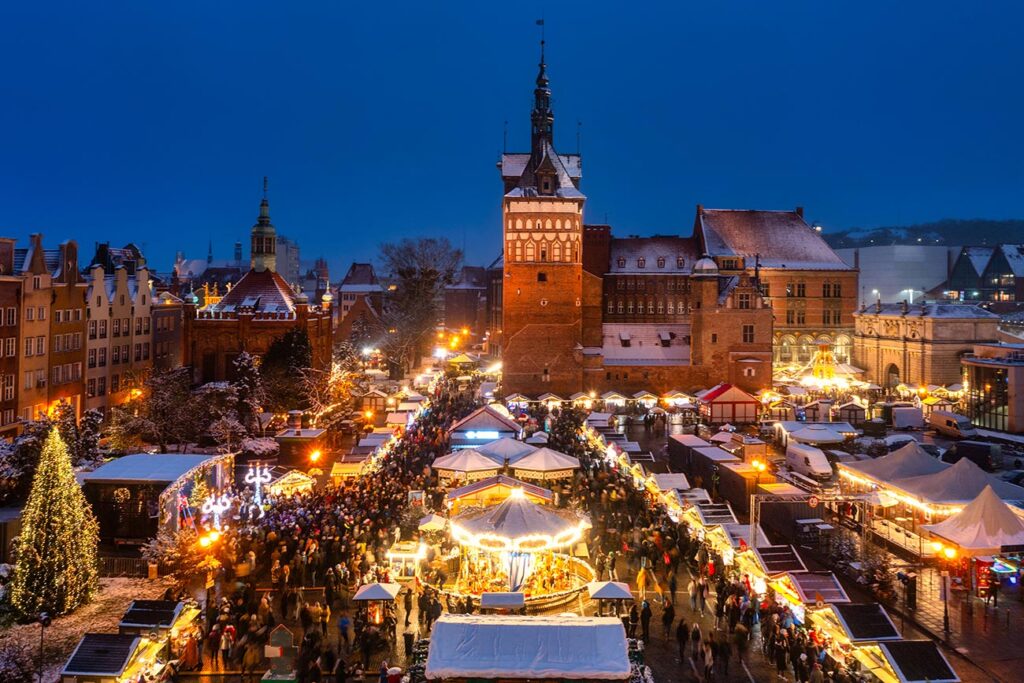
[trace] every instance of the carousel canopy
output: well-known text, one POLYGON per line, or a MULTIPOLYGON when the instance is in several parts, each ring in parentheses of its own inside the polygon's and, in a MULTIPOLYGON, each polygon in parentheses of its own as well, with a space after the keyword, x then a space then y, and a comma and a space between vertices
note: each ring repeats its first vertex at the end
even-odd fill
POLYGON ((464 513, 451 520, 452 536, 461 544, 493 551, 526 551, 549 550, 574 544, 578 541, 583 529, 589 526, 589 521, 572 513, 535 503, 526 498, 521 489, 515 489, 508 498, 496 506, 464 513))
POLYGON ((436 470, 442 470, 462 472, 477 472, 495 470, 502 466, 502 463, 473 449, 462 449, 436 459, 431 466, 436 470))
POLYGON ((846 437, 822 424, 811 424, 790 434, 790 438, 802 443, 814 444, 825 443, 840 443, 844 441, 846 437))
POLYGON ((1013 546, 1024 546, 1024 521, 999 496, 991 486, 986 486, 982 493, 958 513, 939 523, 922 526, 934 535, 956 545, 966 553, 973 555, 992 555, 1002 552, 1002 548, 1013 546))
POLYGON ((531 616, 461 615, 443 614, 435 623, 425 668, 426 679, 491 679, 628 680, 631 672, 624 627, 619 619, 570 616, 531 616))
POLYGON ((845 463, 839 463, 840 469, 847 469, 854 474, 864 475, 880 483, 885 483, 893 480, 938 473, 951 467, 927 453, 914 441, 903 446, 891 453, 876 459, 845 463))
POLYGON ((553 497, 553 491, 504 475, 496 475, 460 487, 449 492, 446 497, 450 502, 468 496, 493 488, 499 487, 510 489, 521 488, 526 496, 551 501, 553 497))
POLYGON ((579 459, 546 447, 542 447, 517 460, 512 467, 517 470, 524 470, 541 472, 560 471, 580 468, 579 459))
POLYGON ((507 437, 476 447, 476 451, 494 459, 509 463, 513 463, 523 457, 537 450, 536 447, 518 440, 507 437))
POLYGON ((397 596, 401 589, 401 585, 396 583, 372 583, 360 586, 356 593, 352 598, 353 601, 394 600, 397 596))
POLYGON ((969 459, 963 458, 955 464, 937 473, 893 481, 893 486, 925 502, 943 505, 969 503, 978 497, 987 488, 991 488, 998 497, 1005 500, 1024 500, 1024 488, 1001 480, 986 473, 969 459))
POLYGON ((590 597, 595 600, 606 599, 615 599, 632 600, 633 596, 627 583, 608 581, 594 581, 587 584, 587 589, 590 597))

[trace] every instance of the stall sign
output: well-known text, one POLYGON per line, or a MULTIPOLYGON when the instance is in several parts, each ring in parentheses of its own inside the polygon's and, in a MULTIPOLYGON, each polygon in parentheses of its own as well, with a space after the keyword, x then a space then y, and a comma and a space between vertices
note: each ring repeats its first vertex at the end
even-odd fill
POLYGON ((422 490, 410 490, 408 493, 408 501, 411 505, 424 506, 425 492, 422 490))

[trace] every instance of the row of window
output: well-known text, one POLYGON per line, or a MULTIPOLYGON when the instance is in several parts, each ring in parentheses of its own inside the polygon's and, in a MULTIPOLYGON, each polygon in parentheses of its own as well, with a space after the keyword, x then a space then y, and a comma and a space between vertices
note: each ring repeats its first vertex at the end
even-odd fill
POLYGON ((533 219, 516 219, 514 225, 512 219, 508 220, 507 228, 509 231, 514 230, 531 230, 535 229, 557 230, 579 228, 579 221, 567 219, 563 222, 561 218, 553 220, 549 219, 543 220, 538 218, 535 222, 533 219))
MULTIPOLYGON (((173 331, 175 328, 175 317, 161 316, 156 318, 155 319, 155 328, 157 332, 162 332, 173 331)), ((149 323, 148 319, 144 319, 146 324, 144 329, 147 333, 149 330, 149 323)))
POLYGON ((40 306, 36 307, 25 307, 25 319, 27 322, 31 322, 35 320, 44 321, 46 320, 46 314, 47 308, 44 306, 40 306))
POLYGON ((45 387, 47 379, 45 369, 38 369, 36 370, 28 370, 24 371, 24 389, 29 390, 29 389, 45 387))
POLYGON ((58 365, 54 366, 51 371, 51 384, 56 385, 81 380, 82 376, 82 362, 58 365))
POLYGON ((26 337, 24 341, 24 354, 26 357, 30 357, 34 355, 45 355, 46 351, 46 341, 47 337, 44 335, 34 337, 26 337))
POLYGON ((0 415, 0 423, 4 426, 11 424, 15 422, 15 409, 8 409, 3 411, 0 415))
POLYGON ((652 291, 659 291, 666 290, 670 292, 676 291, 684 293, 689 291, 689 283, 687 279, 671 277, 667 278, 653 278, 616 277, 616 289, 629 291, 636 290, 645 291, 649 289, 652 291))
POLYGON ((0 355, 8 357, 14 357, 17 353, 17 337, 6 337, 0 345, 0 355))
POLYGON ((559 241, 545 242, 536 242, 532 240, 525 241, 516 241, 507 247, 506 254, 510 261, 521 262, 532 262, 536 261, 545 262, 579 262, 579 242, 565 243, 559 241))
POLYGON ((608 314, 635 314, 666 314, 670 315, 679 314, 689 314, 690 310, 684 300, 662 299, 655 300, 649 299, 646 303, 646 310, 644 301, 635 302, 631 299, 624 301, 620 299, 615 301, 608 300, 606 309, 608 314))
POLYGON ((57 353, 82 349, 82 333, 76 332, 57 335, 54 336, 54 346, 53 351, 57 353))
MULTIPOLYGON (((100 308, 103 304, 102 295, 97 295, 95 301, 95 305, 100 308)), ((126 298, 124 294, 119 295, 119 305, 123 307, 126 303, 126 298)), ((141 300, 141 306, 147 306, 147 298, 144 293, 141 300)))
MULTIPOLYGON (((86 383, 86 393, 88 398, 93 398, 99 396, 105 396, 107 393, 107 377, 96 378, 88 379, 86 383)), ((110 378, 110 385, 109 390, 111 394, 119 391, 123 389, 127 390, 133 385, 130 376, 126 375, 122 378, 120 374, 113 374, 110 378)))
MULTIPOLYGON (((826 282, 822 284, 822 298, 842 298, 842 284, 838 282, 826 282)), ((786 297, 791 298, 802 298, 806 297, 806 283, 802 282, 788 282, 786 285, 786 297)), ((762 284, 762 291, 765 297, 770 296, 770 285, 766 282, 762 284)))
POLYGON ((17 324, 17 309, 14 307, 10 307, 6 309, 6 315, 2 315, 4 309, 0 309, 0 325, 4 325, 13 326, 17 324))
POLYGON ((80 322, 82 319, 82 309, 56 309, 54 312, 54 319, 56 323, 61 323, 80 322))
MULTIPOLYGON (((639 269, 644 269, 647 265, 647 261, 646 257, 638 257, 636 260, 636 267, 639 269)), ((665 268, 666 264, 666 257, 662 256, 656 257, 657 268, 665 268)), ((617 258, 616 263, 618 268, 625 268, 627 264, 627 259, 621 256, 617 258)), ((682 269, 685 265, 685 259, 681 256, 677 256, 675 260, 677 269, 682 269)))

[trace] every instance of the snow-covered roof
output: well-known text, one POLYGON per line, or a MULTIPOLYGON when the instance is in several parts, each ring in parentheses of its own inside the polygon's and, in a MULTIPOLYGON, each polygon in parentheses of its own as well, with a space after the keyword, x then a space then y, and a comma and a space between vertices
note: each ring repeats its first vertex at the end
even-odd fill
MULTIPOLYGON (((568 166, 565 159, 556 152, 550 141, 544 141, 540 154, 540 159, 536 168, 554 174, 555 178, 554 188, 550 196, 558 198, 568 198, 585 199, 583 193, 579 191, 576 185, 580 177, 579 172, 579 166, 573 167, 571 159, 568 166)), ((531 155, 527 155, 527 161, 523 165, 517 186, 506 193, 506 197, 538 197, 545 196, 538 191, 536 174, 529 161, 531 155)))
POLYGON ((998 319, 999 316, 975 305, 969 304, 940 304, 936 303, 914 304, 909 304, 905 313, 902 303, 884 303, 871 305, 865 309, 854 314, 860 316, 903 317, 938 318, 945 319, 998 319))
POLYGON ((625 630, 620 619, 611 617, 463 615, 444 614, 434 623, 425 670, 426 679, 506 679, 625 680, 630 677, 631 665, 628 656, 625 630))
POLYGON ((1024 276, 1024 244, 1002 244, 998 247, 1002 253, 1015 277, 1020 277, 1024 276))
POLYGON ((633 600, 633 596, 627 583, 611 581, 594 581, 587 584, 588 593, 592 599, 614 599, 633 600))
POLYGON ((687 365, 690 360, 690 345, 688 341, 691 329, 689 324, 647 323, 607 323, 602 325, 602 353, 606 365, 649 365, 674 366, 687 365), (669 346, 663 346, 662 340, 665 334, 669 338, 669 346))
POLYGON ((967 257, 972 267, 979 276, 983 273, 995 250, 994 247, 967 246, 969 247, 963 247, 962 255, 967 257))
POLYGON ((700 257, 700 250, 696 240, 692 237, 666 236, 617 238, 611 240, 608 272, 614 274, 650 274, 683 275, 689 274, 693 265, 700 257), (683 260, 680 267, 679 260, 680 256, 683 260), (662 259, 660 267, 658 259, 662 259))
POLYGON ((463 472, 476 472, 496 470, 502 466, 503 462, 472 449, 463 449, 435 459, 432 465, 432 469, 463 472))
POLYGON ((701 209, 698 215, 697 227, 703 237, 704 250, 713 257, 736 256, 750 259, 752 267, 755 254, 759 255, 761 266, 765 268, 781 268, 799 270, 853 270, 828 245, 817 231, 811 228, 796 211, 735 210, 730 209, 701 209))
POLYGON ((911 441, 891 453, 875 459, 844 463, 838 463, 838 468, 851 470, 854 474, 865 475, 876 481, 881 483, 940 472, 951 466, 939 460, 924 451, 916 441, 911 441))
POLYGON ((483 406, 457 422, 450 428, 449 433, 461 432, 473 430, 480 431, 492 431, 520 433, 521 429, 519 424, 501 414, 490 406, 483 406))
POLYGON ((677 490, 689 490, 691 487, 686 475, 682 473, 659 473, 653 475, 658 488, 662 491, 677 490))
POLYGON ((935 504, 959 504, 971 502, 987 488, 991 488, 1002 500, 1024 501, 1024 488, 1001 480, 985 472, 968 458, 962 458, 950 467, 934 473, 893 481, 893 486, 923 501, 935 504))
MULTIPOLYGON (((530 153, 504 153, 500 161, 502 178, 512 179, 521 178, 531 157, 530 153)), ((563 165, 571 178, 579 180, 582 174, 580 155, 570 154, 568 155, 559 155, 563 165)))
POLYGON ((476 448, 477 451, 492 458, 506 462, 513 463, 517 460, 537 450, 535 446, 507 437, 483 445, 476 448))
POLYGON ((579 468, 580 464, 577 458, 546 447, 542 447, 518 459, 512 466, 517 470, 541 471, 545 472, 579 468))
POLYGON ((187 454, 156 454, 141 453, 123 456, 111 461, 92 471, 80 475, 84 483, 156 483, 171 484, 195 468, 209 461, 216 460, 224 456, 217 455, 187 454))
POLYGON ((717 401, 730 402, 740 402, 759 403, 756 398, 739 388, 727 383, 722 383, 697 396, 701 403, 712 403, 717 401))
POLYGON ((371 583, 360 586, 355 594, 351 599, 355 601, 390 600, 394 600, 401 590, 401 585, 397 583, 371 583))

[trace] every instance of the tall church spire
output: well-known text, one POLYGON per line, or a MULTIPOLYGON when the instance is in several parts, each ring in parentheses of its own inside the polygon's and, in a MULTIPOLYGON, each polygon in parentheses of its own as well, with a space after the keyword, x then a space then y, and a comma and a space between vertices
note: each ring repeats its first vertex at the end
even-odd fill
POLYGON ((276 271, 276 230, 270 220, 269 211, 269 203, 267 193, 268 180, 264 175, 263 184, 263 197, 260 204, 258 220, 251 230, 251 268, 259 272, 266 270, 276 271))
POLYGON ((545 52, 545 40, 541 38, 541 50, 538 75, 536 79, 535 98, 534 108, 531 114, 532 129, 531 140, 531 149, 535 162, 539 162, 543 155, 544 143, 553 144, 553 124, 554 116, 551 107, 551 91, 549 87, 549 80, 546 73, 545 52))

